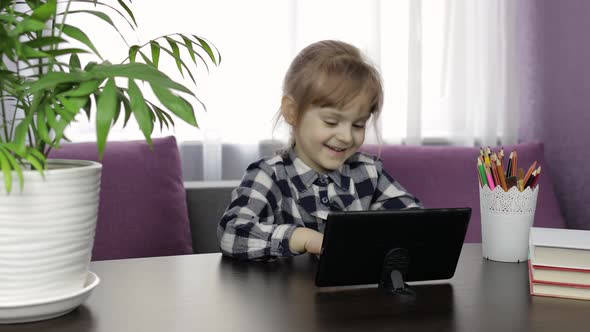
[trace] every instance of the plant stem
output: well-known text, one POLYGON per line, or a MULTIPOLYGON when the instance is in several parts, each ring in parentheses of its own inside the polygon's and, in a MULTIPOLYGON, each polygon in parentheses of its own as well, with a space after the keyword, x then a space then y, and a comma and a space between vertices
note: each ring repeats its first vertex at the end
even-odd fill
POLYGON ((4 139, 5 141, 9 141, 8 130, 8 125, 7 121, 6 114, 5 115, 6 110, 4 102, 4 88, 2 87, 0 91, 0 95, 1 101, 0 105, 1 109, 3 125, 4 135, 4 139))
POLYGON ((59 32, 58 36, 60 39, 63 32, 63 27, 66 21, 66 17, 67 17, 72 0, 69 0, 67 3, 66 9, 65 10, 63 16, 61 27, 58 31, 60 31, 59 32))

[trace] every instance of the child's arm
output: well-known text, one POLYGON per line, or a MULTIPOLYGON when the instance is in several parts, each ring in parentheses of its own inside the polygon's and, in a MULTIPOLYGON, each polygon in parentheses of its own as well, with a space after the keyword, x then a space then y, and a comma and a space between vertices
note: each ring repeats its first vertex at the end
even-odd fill
MULTIPOLYGON (((296 229, 302 228, 296 225, 293 217, 286 211, 280 211, 282 194, 277 184, 273 179, 272 171, 261 164, 250 166, 239 187, 232 192, 232 201, 223 216, 218 226, 217 234, 221 250, 224 255, 242 259, 259 259, 263 258, 293 256, 304 251, 291 249, 290 240, 296 229)), ((305 243, 308 236, 296 236, 297 244, 296 249, 300 249, 299 243, 302 239, 305 243)))
POLYGON ((409 208, 423 208, 423 206, 419 199, 409 193, 383 169, 381 161, 376 161, 377 172, 378 176, 376 188, 370 206, 370 210, 406 209, 409 208))

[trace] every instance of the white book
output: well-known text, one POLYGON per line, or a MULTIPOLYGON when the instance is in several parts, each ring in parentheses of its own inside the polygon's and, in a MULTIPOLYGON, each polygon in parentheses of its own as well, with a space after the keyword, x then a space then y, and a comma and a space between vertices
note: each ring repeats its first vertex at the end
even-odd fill
POLYGON ((529 257, 533 265, 553 266, 557 267, 581 269, 590 269, 590 231, 582 230, 531 227, 529 239, 529 257))

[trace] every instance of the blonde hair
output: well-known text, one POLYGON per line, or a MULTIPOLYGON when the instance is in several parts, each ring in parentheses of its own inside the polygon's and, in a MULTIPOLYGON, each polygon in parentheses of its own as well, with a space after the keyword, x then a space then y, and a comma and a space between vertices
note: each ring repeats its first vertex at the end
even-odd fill
MULTIPOLYGON (((297 121, 310 106, 331 107, 342 109, 358 97, 363 98, 372 115, 374 125, 380 114, 383 103, 383 93, 381 77, 379 73, 363 56, 358 48, 345 42, 330 40, 324 40, 312 44, 302 49, 292 62, 285 76, 283 86, 283 95, 291 97, 296 104, 297 121)), ((281 114, 279 109, 276 120, 280 120, 281 114)))

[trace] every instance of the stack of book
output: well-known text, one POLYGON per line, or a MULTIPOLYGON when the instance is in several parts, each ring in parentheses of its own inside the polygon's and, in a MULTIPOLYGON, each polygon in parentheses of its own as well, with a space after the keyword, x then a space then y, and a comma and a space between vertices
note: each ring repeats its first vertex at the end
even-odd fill
POLYGON ((590 231, 566 229, 544 228, 532 227, 530 231, 529 271, 530 291, 531 295, 590 300, 590 231))

